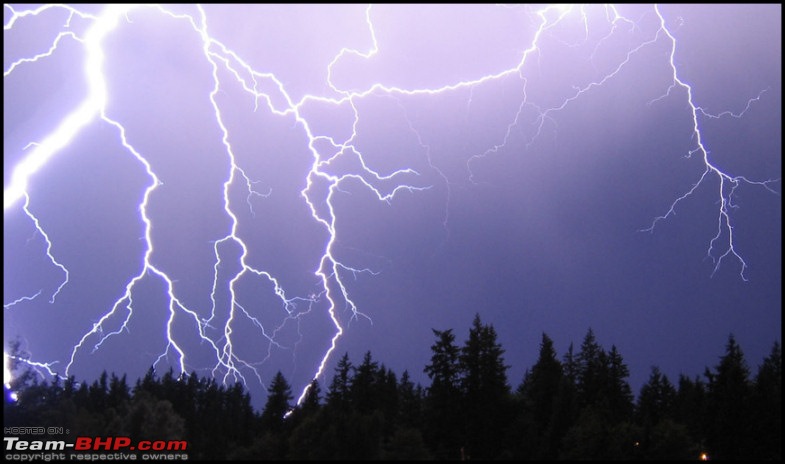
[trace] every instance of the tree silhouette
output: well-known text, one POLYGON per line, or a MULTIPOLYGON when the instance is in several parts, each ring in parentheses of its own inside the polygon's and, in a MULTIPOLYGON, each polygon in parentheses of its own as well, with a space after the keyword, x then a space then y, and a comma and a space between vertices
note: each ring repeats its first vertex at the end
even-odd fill
POLYGON ((275 433, 279 433, 283 430, 285 415, 292 409, 291 402, 293 399, 290 386, 281 372, 279 370, 274 377, 268 389, 268 398, 261 416, 262 425, 265 429, 275 433))
POLYGON ((407 370, 400 377, 367 354, 355 368, 346 353, 338 362, 324 405, 318 382, 314 379, 302 403, 295 407, 289 384, 281 372, 277 372, 269 386, 267 401, 261 413, 252 409, 249 392, 239 383, 228 385, 211 378, 165 372, 160 379, 152 368, 129 389, 125 375, 104 372, 91 383, 55 376, 48 380, 23 362, 24 353, 16 352, 13 380, 6 387, 3 424, 7 427, 66 427, 73 433, 86 436, 127 436, 134 440, 186 439, 189 460, 224 460, 309 459, 314 460, 435 459, 695 459, 704 451, 713 459, 781 459, 781 399, 782 365, 780 344, 776 342, 751 379, 741 348, 731 334, 717 365, 692 379, 681 373, 676 386, 655 366, 634 405, 627 381, 630 372, 615 345, 606 352, 589 329, 577 355, 572 344, 560 359, 550 338, 543 332, 536 363, 526 370, 514 397, 510 394, 503 357, 504 351, 492 326, 475 317, 463 345, 457 346, 452 330, 433 330, 432 359, 423 369, 432 382, 426 389, 413 383, 407 370))
POLYGON ((349 407, 351 382, 350 374, 352 366, 347 352, 340 359, 335 369, 335 373, 329 388, 327 396, 327 406, 333 408, 343 411, 348 411, 349 407))
POLYGON ((431 385, 427 390, 425 402, 425 423, 424 436, 426 443, 431 449, 436 458, 459 459, 461 447, 464 446, 464 418, 462 408, 460 385, 459 349, 455 342, 455 338, 451 329, 442 331, 431 329, 438 340, 431 346, 432 354, 430 363, 425 367, 424 371, 431 380, 431 385))
POLYGON ((753 452, 752 439, 750 432, 751 422, 747 412, 749 411, 751 387, 749 379, 749 370, 746 364, 742 350, 731 333, 728 338, 725 355, 720 358, 720 362, 715 368, 715 372, 705 371, 708 379, 708 396, 710 424, 708 431, 708 444, 713 453, 712 458, 717 459, 738 459, 745 458, 753 452))
POLYGON ((474 318, 467 340, 461 350, 459 361, 462 375, 461 380, 465 415, 467 452, 473 459, 490 459, 502 457, 506 451, 503 440, 504 432, 509 426, 511 419, 511 397, 506 373, 507 367, 504 363, 504 350, 498 342, 496 332, 492 325, 483 324, 478 313, 474 318))
POLYGON ((557 451, 561 437, 556 433, 554 428, 551 424, 556 410, 557 400, 563 375, 563 369, 553 346, 553 341, 543 332, 538 359, 531 370, 527 371, 517 393, 520 403, 520 416, 529 420, 519 420, 518 426, 521 433, 528 437, 519 444, 519 450, 527 459, 553 459, 557 457, 557 451))
POLYGON ((755 380, 752 396, 752 409, 755 417, 754 428, 754 434, 756 441, 752 457, 756 459, 781 460, 782 422, 782 367, 781 348, 779 343, 775 342, 770 353, 759 367, 755 380))

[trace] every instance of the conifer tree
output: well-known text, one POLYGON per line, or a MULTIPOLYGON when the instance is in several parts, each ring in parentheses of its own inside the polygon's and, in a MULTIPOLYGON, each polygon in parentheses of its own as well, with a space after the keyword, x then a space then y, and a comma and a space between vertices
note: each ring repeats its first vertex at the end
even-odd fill
POLYGON ((279 370, 274 377, 268 389, 268 397, 263 411, 261 415, 261 419, 264 429, 274 433, 280 433, 283 429, 285 416, 292 408, 291 401, 293 399, 290 386, 282 373, 279 370))
POLYGON ((467 452, 472 459, 490 459, 502 457, 507 450, 503 446, 502 438, 512 419, 510 390, 506 373, 507 367, 504 363, 504 350, 498 342, 496 332, 492 325, 483 324, 478 314, 476 314, 468 338, 461 350, 459 361, 461 372, 461 383, 464 405, 463 410, 465 415, 467 452))
POLYGON ((551 425, 557 403, 557 397, 563 374, 562 363, 558 360, 552 340, 543 332, 538 360, 526 374, 522 383, 518 389, 518 394, 521 401, 522 409, 520 413, 526 416, 530 424, 527 443, 523 444, 526 448, 526 458, 535 459, 556 459, 559 442, 561 437, 554 435, 554 429, 551 425))
POLYGON ((455 342, 455 337, 451 329, 442 331, 431 329, 438 340, 431 346, 432 354, 430 363, 425 367, 424 371, 431 380, 431 385, 427 390, 425 402, 425 418, 424 439, 437 459, 461 459, 461 449, 464 445, 464 421, 459 383, 460 377, 459 355, 460 351, 455 342))
POLYGON ((753 451, 751 429, 752 424, 748 412, 750 405, 751 384, 749 378, 749 371, 741 348, 731 333, 726 344, 726 351, 713 373, 707 369, 705 374, 708 379, 708 395, 710 424, 708 440, 708 445, 711 450, 713 459, 740 459, 748 457, 753 451))
POLYGON ((348 353, 345 353, 338 362, 336 367, 334 376, 330 384, 327 396, 327 406, 342 411, 348 411, 350 406, 350 401, 351 379, 350 374, 352 365, 349 359, 348 353))
POLYGON ((759 367, 754 384, 752 413, 755 418, 754 422, 756 442, 754 447, 755 453, 751 457, 755 459, 781 460, 782 424, 782 369, 781 348, 779 343, 775 342, 770 353, 759 367))

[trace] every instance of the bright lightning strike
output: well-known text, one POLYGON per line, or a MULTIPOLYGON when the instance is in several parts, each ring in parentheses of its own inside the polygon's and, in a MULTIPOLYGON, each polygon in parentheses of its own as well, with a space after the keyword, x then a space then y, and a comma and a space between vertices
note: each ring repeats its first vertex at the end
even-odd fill
POLYGON ((344 45, 323 68, 323 92, 300 93, 276 72, 260 68, 254 58, 233 49, 213 33, 213 8, 112 5, 92 14, 67 5, 47 5, 32 9, 5 5, 4 34, 10 34, 29 23, 60 14, 65 18, 58 34, 44 48, 5 65, 4 79, 14 79, 18 73, 57 57, 63 47, 76 45, 84 52, 83 76, 86 95, 41 139, 17 157, 4 191, 5 215, 20 207, 46 245, 46 259, 62 276, 56 289, 12 297, 3 309, 16 311, 45 294, 52 305, 69 284, 72 274, 58 257, 58 238, 48 232, 32 187, 46 176, 42 171, 93 124, 112 130, 118 145, 143 170, 147 181, 138 206, 138 224, 142 232, 143 252, 135 273, 118 291, 115 301, 98 319, 87 323, 65 359, 44 363, 29 362, 54 374, 54 364, 62 360, 62 375, 69 375, 80 360, 101 351, 115 337, 129 334, 146 287, 161 286, 166 346, 153 354, 153 367, 173 366, 183 375, 200 366, 190 353, 195 342, 212 357, 208 372, 224 381, 263 382, 262 368, 278 351, 295 353, 302 339, 301 320, 320 311, 328 316, 331 326, 327 346, 309 376, 321 378, 346 329, 345 312, 350 320, 372 317, 362 311, 350 290, 349 277, 379 272, 371 267, 354 266, 340 256, 342 213, 335 205, 358 186, 378 201, 392 205, 398 197, 442 188, 446 193, 443 223, 448 232, 452 179, 431 156, 431 144, 409 116, 407 101, 468 94, 467 108, 471 108, 475 90, 516 81, 516 111, 497 141, 464 159, 468 181, 475 182, 474 167, 508 147, 518 132, 527 131, 527 149, 540 140, 549 124, 555 126, 558 115, 588 95, 613 84, 639 55, 656 46, 668 49, 659 65, 668 71, 670 83, 649 99, 650 106, 681 97, 690 111, 692 147, 687 155, 701 158, 704 171, 687 191, 681 193, 645 230, 653 233, 657 224, 674 216, 678 207, 712 180, 718 181, 715 235, 708 239, 707 256, 713 260, 715 273, 726 260, 736 260, 742 280, 748 265, 735 242, 732 209, 740 185, 756 186, 777 194, 778 179, 756 180, 724 171, 711 158, 702 129, 704 119, 741 118, 766 96, 766 88, 747 98, 743 110, 705 111, 677 64, 678 40, 657 5, 637 17, 627 17, 614 6, 556 5, 524 10, 533 31, 528 38, 511 45, 518 50, 519 61, 466 78, 425 86, 392 84, 385 80, 353 81, 340 72, 351 62, 373 63, 386 48, 375 26, 382 18, 376 7, 368 6, 363 11, 365 47, 344 45), (160 172, 129 123, 111 106, 115 96, 107 67, 109 43, 126 28, 152 12, 159 18, 156 27, 186 27, 204 68, 209 70, 210 89, 202 98, 211 109, 210 120, 219 137, 220 158, 225 170, 220 200, 225 228, 211 239, 212 248, 210 304, 201 306, 186 302, 181 282, 156 259, 165 244, 155 238, 157 197, 169 180, 160 172), (297 128, 310 160, 299 186, 299 199, 323 238, 318 256, 313 256, 313 288, 292 297, 281 276, 257 263, 247 221, 258 216, 253 205, 278 199, 275 188, 256 188, 270 179, 257 179, 247 164, 227 95, 239 93, 251 104, 253 111, 287 122, 297 128), (401 111, 421 160, 419 169, 403 166, 385 170, 374 168, 360 138, 368 100, 391 98, 401 111), (542 99, 530 81, 547 66, 548 44, 554 40, 574 49, 588 47, 594 78, 572 83, 569 94, 542 99), (627 45, 610 66, 598 66, 595 57, 619 35, 624 35, 627 45), (348 117, 335 119, 340 129, 319 130, 320 118, 311 114, 325 108, 348 117), (265 341, 266 350, 260 353, 238 348, 249 335, 265 341), (264 291, 270 297, 262 307, 255 300, 264 291), (643 26, 644 18, 656 18, 656 27, 643 26), (242 291, 250 285, 258 289, 250 298, 242 291), (298 337, 283 336, 293 324, 298 337), (267 312, 284 314, 272 323, 267 312), (73 25, 77 20, 87 25, 84 31, 73 25))
MULTIPOLYGON (((776 194, 771 185, 779 182, 779 178, 760 181, 749 180, 743 176, 733 176, 724 172, 714 165, 710 159, 708 150, 704 145, 699 120, 700 114, 707 115, 694 101, 693 88, 681 79, 674 61, 677 42, 675 38, 666 26, 665 20, 656 5, 655 9, 660 20, 661 29, 671 43, 671 49, 669 57, 669 64, 673 74, 673 83, 667 90, 666 95, 670 94, 674 88, 679 87, 686 90, 688 103, 691 110, 693 123, 693 133, 696 147, 690 151, 690 155, 697 153, 701 155, 705 166, 705 171, 691 189, 676 200, 665 214, 654 219, 650 227, 646 230, 653 231, 658 221, 666 219, 675 213, 675 209, 679 202, 687 198, 709 177, 713 177, 719 180, 719 209, 717 219, 717 232, 710 242, 707 254, 715 264, 714 273, 718 270, 723 260, 728 257, 736 258, 740 265, 739 273, 742 279, 746 280, 744 272, 747 267, 747 263, 737 251, 734 243, 733 232, 730 210, 733 206, 734 193, 741 184, 758 185, 776 194), (722 242, 723 233, 728 237, 722 242)), ((754 101, 759 100, 760 95, 749 100, 744 110, 738 116, 728 111, 710 117, 717 118, 727 115, 739 118, 747 110, 754 101)))

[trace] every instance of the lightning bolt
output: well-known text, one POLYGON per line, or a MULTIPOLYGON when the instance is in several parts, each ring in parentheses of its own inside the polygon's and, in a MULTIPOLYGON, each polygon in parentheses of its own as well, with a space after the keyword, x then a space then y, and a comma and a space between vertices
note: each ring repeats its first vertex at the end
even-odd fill
POLYGON ((704 144, 699 122, 699 116, 703 115, 715 119, 727 116, 739 118, 748 110, 754 101, 758 101, 765 90, 756 97, 749 100, 743 110, 738 115, 730 111, 725 111, 716 115, 708 113, 695 103, 693 93, 693 88, 679 77, 677 68, 674 62, 677 41, 665 24, 665 20, 656 5, 655 7, 661 26, 660 30, 667 37, 671 44, 669 59, 669 64, 672 71, 672 83, 663 96, 652 101, 652 103, 671 94, 674 89, 680 88, 686 91, 688 104, 692 113, 693 135, 696 147, 689 152, 688 157, 697 154, 702 157, 705 169, 696 183, 686 192, 675 200, 665 214, 654 219, 650 227, 644 230, 653 231, 658 221, 665 219, 675 214, 675 208, 682 201, 690 197, 697 188, 703 184, 706 179, 713 177, 719 181, 719 207, 717 219, 717 233, 710 241, 706 255, 713 261, 715 265, 712 275, 718 270, 723 259, 730 256, 736 259, 740 265, 739 275, 743 280, 747 280, 744 273, 748 265, 736 249, 733 237, 733 229, 730 212, 733 205, 734 193, 741 184, 757 185, 778 194, 770 185, 780 182, 778 178, 761 181, 754 181, 742 176, 733 176, 724 172, 711 162, 709 152, 704 144), (727 236, 724 243, 720 243, 724 234, 727 236), (715 247, 720 249, 715 252, 715 247))
MULTIPOLYGON (((505 68, 470 78, 427 87, 396 86, 379 80, 357 88, 340 85, 336 69, 348 61, 373 61, 382 50, 374 20, 377 10, 368 5, 363 14, 370 46, 364 49, 343 47, 324 69, 324 94, 308 93, 299 98, 277 74, 260 70, 212 34, 207 10, 199 5, 183 10, 157 5, 110 5, 95 15, 66 5, 47 5, 24 10, 4 4, 6 15, 4 34, 52 13, 65 13, 65 23, 46 48, 6 65, 4 79, 13 78, 20 69, 34 66, 56 55, 66 43, 79 45, 85 53, 84 76, 87 95, 45 138, 30 145, 16 164, 4 192, 4 212, 20 207, 46 245, 47 260, 64 276, 55 290, 16 297, 4 306, 7 311, 47 294, 51 304, 69 283, 69 271, 57 258, 57 243, 45 231, 45 222, 38 217, 31 187, 41 170, 91 124, 98 123, 112 129, 125 152, 142 168, 148 180, 138 208, 144 250, 137 273, 128 280, 114 304, 76 340, 63 372, 67 377, 80 356, 97 352, 108 340, 129 332, 142 286, 154 281, 164 286, 166 347, 155 355, 154 367, 169 364, 185 375, 192 367, 186 343, 175 329, 186 324, 215 359, 208 371, 225 382, 254 379, 264 386, 261 369, 276 350, 296 352, 302 337, 299 324, 306 315, 324 309, 334 328, 327 347, 311 378, 321 377, 346 328, 344 314, 373 321, 355 304, 347 280, 360 274, 378 275, 379 270, 351 265, 338 254, 341 216, 335 207, 338 196, 349 194, 347 186, 360 186, 381 202, 391 204, 398 196, 433 189, 420 171, 406 167, 383 172, 372 167, 358 140, 365 100, 391 98, 401 111, 430 175, 434 173, 446 193, 443 221, 447 241, 452 181, 431 157, 431 146, 408 114, 407 100, 467 94, 467 108, 471 107, 474 91, 496 83, 516 81, 519 97, 516 110, 498 141, 466 159, 466 176, 471 183, 478 182, 472 166, 503 150, 518 131, 529 131, 526 149, 539 139, 548 125, 556 126, 556 116, 585 95, 611 84, 643 50, 664 45, 670 50, 662 65, 669 70, 671 83, 648 103, 653 106, 669 98, 683 98, 691 114, 693 146, 686 155, 701 158, 704 169, 690 189, 682 193, 642 231, 653 232, 659 223, 674 216, 677 208, 712 178, 719 182, 716 235, 709 239, 707 255, 714 263, 714 275, 724 260, 736 260, 743 280, 747 266, 734 241, 732 216, 735 194, 740 185, 753 185, 780 195, 774 187, 780 179, 754 180, 724 172, 712 161, 701 130, 702 119, 740 118, 765 96, 766 89, 748 99, 743 110, 711 113, 697 103, 694 88, 681 77, 675 58, 679 44, 658 5, 643 14, 655 18, 658 26, 647 32, 640 18, 627 18, 614 6, 551 5, 536 9, 524 7, 534 31, 528 42, 519 46, 521 59, 505 68), (121 119, 111 115, 105 59, 106 42, 141 10, 157 12, 164 20, 186 25, 201 46, 200 55, 210 70, 212 87, 205 97, 213 111, 211 118, 220 135, 226 174, 222 186, 222 212, 228 225, 222 235, 213 238, 212 284, 209 308, 188 306, 182 297, 179 282, 155 260, 154 220, 150 212, 156 192, 164 183, 144 151, 131 142, 136 136, 121 119), (255 188, 262 180, 253 178, 240 160, 223 94, 239 91, 253 103, 254 112, 265 112, 298 127, 312 162, 303 177, 300 198, 325 239, 313 270, 314 289, 302 296, 289 296, 279 276, 254 264, 243 219, 246 212, 255 217, 254 202, 274 200, 276 191, 255 188), (554 39, 571 48, 583 48, 598 34, 589 56, 596 78, 573 85, 570 93, 552 102, 531 91, 530 78, 543 67, 544 43, 554 39), (318 130, 309 111, 324 107, 351 115, 343 136, 326 135, 318 130), (600 71, 593 60, 605 44, 623 33, 631 43, 610 68, 600 71), (251 326, 259 339, 266 340, 267 352, 251 357, 237 348, 239 327, 251 326), (267 291, 274 297, 278 308, 259 308, 240 291, 248 284, 267 291), (283 321, 277 324, 264 323, 258 312, 283 310, 283 321), (295 324, 299 338, 293 342, 282 342, 279 335, 287 324, 295 324), (580 30, 576 37, 558 38, 565 27, 580 30), (77 20, 89 25, 82 34, 71 24, 77 20), (243 192, 244 202, 232 198, 238 190, 243 192)), ((27 362, 54 375, 54 363, 27 362)), ((306 396, 309 381, 297 401, 306 396)))

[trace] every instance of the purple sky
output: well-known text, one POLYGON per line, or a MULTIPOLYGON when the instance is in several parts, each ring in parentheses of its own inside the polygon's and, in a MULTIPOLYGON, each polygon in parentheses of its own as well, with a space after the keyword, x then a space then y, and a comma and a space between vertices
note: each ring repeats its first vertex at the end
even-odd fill
POLYGON ((33 360, 58 373, 91 379, 104 369, 140 377, 151 365, 246 382, 259 406, 265 397, 263 386, 280 369, 299 394, 324 363, 319 380, 326 386, 342 353, 359 362, 365 350, 400 374, 406 369, 422 383, 435 329, 453 328, 462 344, 475 313, 498 330, 513 387, 535 361, 542 331, 553 339, 560 356, 591 327, 603 347, 617 346, 628 365, 635 394, 656 364, 674 381, 681 372, 693 377, 716 364, 730 333, 736 336, 753 371, 781 337, 781 5, 573 7, 408 5, 137 7, 127 12, 97 6, 40 8, 4 6, 4 343, 20 338, 33 360), (41 167, 22 172, 37 159, 41 167))

